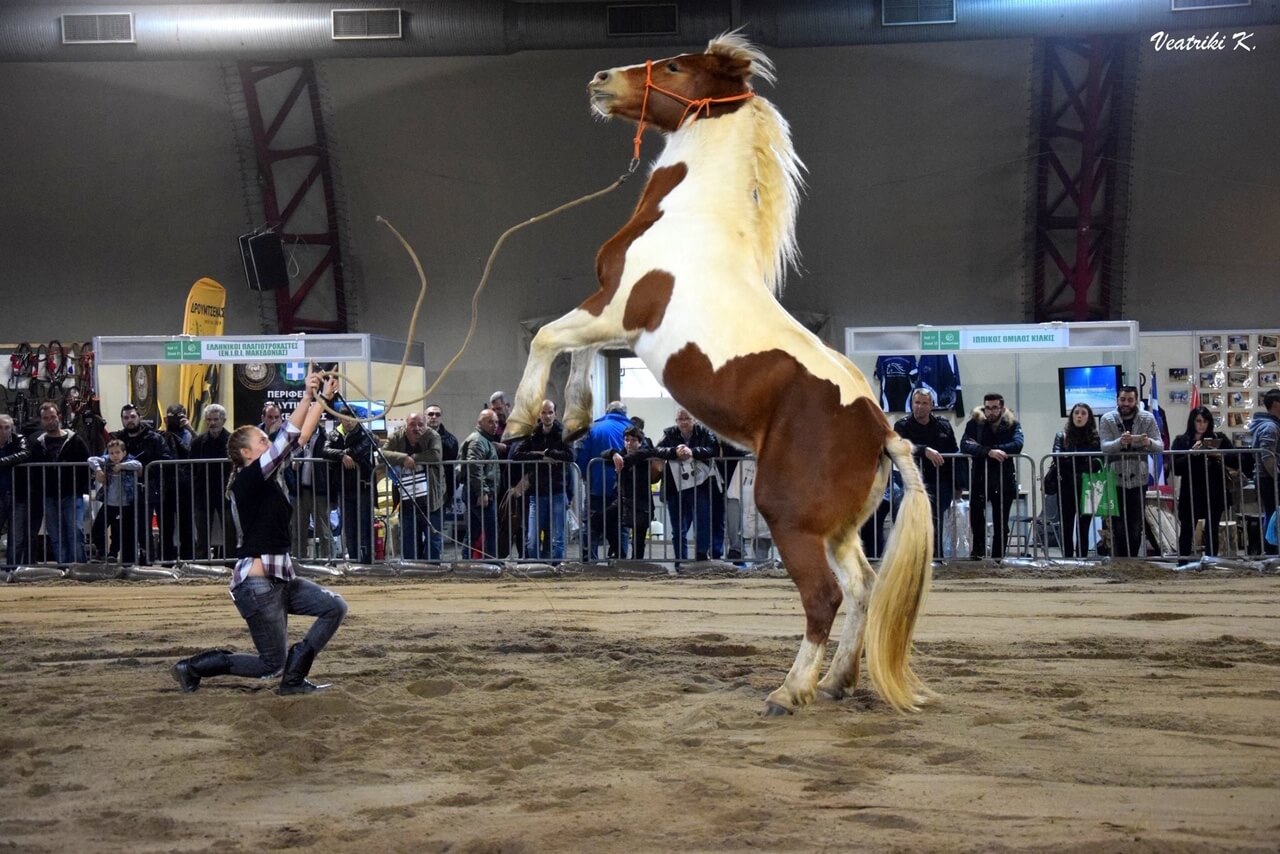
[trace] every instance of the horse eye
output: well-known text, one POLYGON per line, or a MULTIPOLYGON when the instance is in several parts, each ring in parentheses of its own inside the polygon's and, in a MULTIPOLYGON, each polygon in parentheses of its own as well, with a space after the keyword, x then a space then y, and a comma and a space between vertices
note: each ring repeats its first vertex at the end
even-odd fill
POLYGON ((667 63, 667 70, 671 72, 679 72, 679 68, 676 62, 672 61, 667 63))

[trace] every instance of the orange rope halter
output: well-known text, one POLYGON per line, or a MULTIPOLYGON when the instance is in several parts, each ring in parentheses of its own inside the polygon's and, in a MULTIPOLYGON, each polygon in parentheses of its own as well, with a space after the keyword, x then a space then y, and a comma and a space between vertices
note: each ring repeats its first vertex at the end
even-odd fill
POLYGON ((646 124, 645 119, 650 89, 655 90, 687 106, 677 124, 677 129, 682 126, 685 119, 692 113, 695 118, 704 111, 709 118, 712 104, 721 104, 746 100, 754 96, 754 92, 750 90, 736 95, 717 98, 688 99, 681 95, 658 86, 652 80, 652 70, 653 60, 646 60, 646 79, 641 112, 636 134, 633 141, 633 167, 640 160, 641 139, 646 124))

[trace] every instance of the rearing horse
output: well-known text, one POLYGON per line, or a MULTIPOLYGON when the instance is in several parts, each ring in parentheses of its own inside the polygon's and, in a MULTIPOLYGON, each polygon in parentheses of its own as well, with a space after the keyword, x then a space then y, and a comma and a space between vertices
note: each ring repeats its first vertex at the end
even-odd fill
POLYGON ((784 683, 767 698, 766 713, 787 713, 814 700, 816 690, 838 700, 855 684, 864 640, 870 677, 881 695, 898 710, 914 710, 931 695, 908 664, 914 626, 931 578, 933 532, 929 501, 908 442, 895 435, 861 371, 790 317, 777 300, 784 272, 796 260, 795 218, 803 168, 792 147, 788 124, 768 101, 752 92, 751 76, 773 81, 772 63, 742 37, 729 33, 710 42, 707 51, 598 72, 587 86, 593 111, 638 122, 637 148, 646 123, 667 136, 632 218, 598 252, 596 263, 600 289, 575 309, 537 332, 507 427, 508 436, 531 431, 555 355, 573 350, 565 417, 569 431, 590 425, 590 395, 586 371, 594 352, 605 345, 632 348, 680 404, 722 437, 754 451, 757 458, 756 500, 801 597, 806 617, 805 637, 784 683), (889 457, 901 471, 906 492, 877 578, 862 550, 859 529, 880 501, 889 473, 889 457), (836 652, 826 675, 819 679, 835 614, 846 597, 848 608, 836 652))

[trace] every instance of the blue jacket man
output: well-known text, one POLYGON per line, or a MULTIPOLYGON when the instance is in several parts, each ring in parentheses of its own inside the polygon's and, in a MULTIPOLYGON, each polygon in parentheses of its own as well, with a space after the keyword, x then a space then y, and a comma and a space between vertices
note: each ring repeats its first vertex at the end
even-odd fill
POLYGON ((599 458, 605 450, 624 447, 623 434, 632 425, 627 416, 625 404, 614 400, 607 405, 605 414, 595 420, 587 434, 580 441, 576 456, 576 461, 584 477, 588 478, 589 498, 588 511, 589 535, 584 544, 587 558, 594 559, 599 545, 603 540, 605 510, 616 490, 616 473, 611 465, 602 465, 599 458))
POLYGON ((608 404, 605 414, 594 421, 586 436, 581 439, 576 456, 576 461, 584 476, 589 478, 589 491, 592 496, 601 495, 611 496, 615 488, 616 474, 611 466, 603 466, 598 463, 588 470, 589 461, 599 458, 606 449, 623 447, 623 433, 632 425, 626 414, 626 406, 617 400, 608 404))

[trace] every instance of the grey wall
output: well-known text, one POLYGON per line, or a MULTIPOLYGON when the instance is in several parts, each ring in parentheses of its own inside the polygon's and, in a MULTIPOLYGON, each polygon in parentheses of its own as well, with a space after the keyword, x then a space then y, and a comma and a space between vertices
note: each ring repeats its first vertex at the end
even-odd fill
POLYGON ((1250 41, 1255 51, 1176 53, 1143 49, 1133 156, 1135 173, 1125 314, 1150 329, 1243 328, 1274 324, 1280 315, 1280 159, 1274 149, 1280 134, 1280 28, 1259 29, 1250 41))
MULTIPOLYGON (((832 342, 847 325, 1014 322, 1024 319, 1023 249, 1032 44, 1013 40, 773 51, 781 84, 769 95, 790 120, 810 181, 798 228, 805 269, 790 279, 784 302, 793 309, 829 315, 832 342)), ((259 333, 259 299, 244 286, 234 237, 250 227, 221 69, 215 63, 0 64, 0 163, 4 163, 0 215, 1 341, 82 340, 96 334, 171 334, 178 331, 187 287, 203 275, 229 287, 228 332, 259 333)), ((410 261, 374 216, 389 218, 417 248, 429 276, 429 297, 418 331, 431 365, 440 367, 460 344, 485 258, 503 228, 612 181, 629 160, 632 127, 595 121, 587 112, 583 87, 596 69, 643 59, 633 51, 580 51, 495 57, 341 60, 319 63, 334 133, 333 157, 346 191, 348 271, 357 300, 356 330, 403 336, 418 284, 410 261)), ((1258 31, 1253 53, 1174 55, 1141 51, 1125 315, 1150 328, 1234 327, 1261 313, 1278 317, 1280 177, 1271 147, 1279 136, 1280 29, 1258 31)), ((640 190, 637 180, 609 197, 513 236, 500 256, 482 302, 478 335, 439 398, 467 410, 490 389, 514 386, 525 357, 521 320, 562 313, 591 293, 595 248, 624 221, 640 190)))
MULTIPOLYGON (((0 227, 0 290, 6 295, 0 321, 0 341, 85 340, 94 334, 180 333, 187 290, 196 279, 209 275, 232 287, 243 282, 235 236, 247 230, 239 168, 220 70, 215 63, 54 63, 46 64, 0 64, 0 227)), ((245 332, 256 328, 257 308, 239 299, 228 322, 245 332)))

